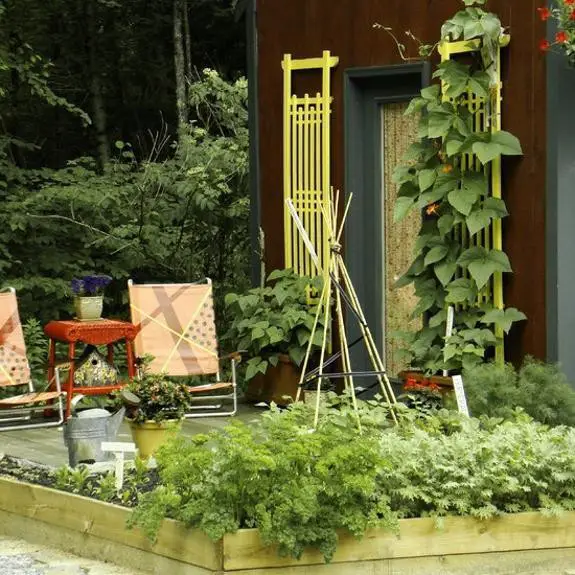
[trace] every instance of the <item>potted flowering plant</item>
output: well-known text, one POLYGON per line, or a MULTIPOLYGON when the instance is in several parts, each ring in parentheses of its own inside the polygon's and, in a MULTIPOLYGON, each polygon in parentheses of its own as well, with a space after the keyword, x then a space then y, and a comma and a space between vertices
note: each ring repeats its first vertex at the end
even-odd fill
POLYGON ((403 388, 403 398, 408 406, 413 409, 426 413, 438 410, 443 406, 443 401, 441 389, 437 384, 427 381, 418 382, 414 379, 408 378, 403 388))
POLYGON ((542 21, 546 21, 552 18, 557 21, 557 30, 554 43, 544 38, 540 42, 540 50, 547 51, 556 48, 567 56, 568 61, 570 65, 575 65, 575 0, 551 0, 550 5, 537 8, 542 21))
POLYGON ((81 278, 74 278, 71 283, 71 288, 74 295, 74 303, 76 315, 76 319, 83 321, 93 321, 101 318, 103 307, 103 294, 105 289, 111 281, 111 277, 104 275, 88 275, 81 278))
POLYGON ((399 374, 399 379, 403 382, 401 398, 404 400, 407 406, 422 412, 427 413, 440 409, 446 406, 446 398, 449 393, 453 391, 453 382, 450 377, 434 376, 427 376, 425 373, 416 371, 404 371, 399 374))
POLYGON ((176 433, 180 430, 186 411, 189 406, 189 394, 184 384, 170 380, 163 374, 153 374, 144 369, 141 376, 132 380, 121 392, 121 399, 126 407, 127 419, 130 426, 133 439, 139 450, 140 457, 146 459, 156 451, 158 447, 164 443, 172 433, 176 433))

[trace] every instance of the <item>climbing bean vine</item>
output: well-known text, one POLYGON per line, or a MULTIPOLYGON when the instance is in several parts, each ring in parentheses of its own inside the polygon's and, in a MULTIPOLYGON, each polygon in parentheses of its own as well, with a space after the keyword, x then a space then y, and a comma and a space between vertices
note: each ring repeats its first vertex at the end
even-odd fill
POLYGON ((479 48, 468 61, 447 60, 437 66, 433 76, 444 85, 434 84, 422 90, 420 96, 411 101, 406 114, 420 114, 417 140, 410 146, 401 165, 394 171, 394 180, 399 187, 394 216, 397 222, 413 210, 422 210, 424 214, 415 247, 413 263, 397 283, 398 287, 413 284, 418 302, 412 315, 426 317, 423 327, 415 333, 401 334, 407 339, 412 366, 431 371, 445 369, 458 371, 481 362, 498 342, 498 334, 509 331, 514 322, 525 319, 525 315, 515 308, 501 309, 495 307, 489 298, 480 298, 496 273, 512 272, 508 256, 489 242, 474 241, 480 233, 508 214, 504 200, 490 195, 490 176, 493 162, 502 155, 522 155, 519 139, 507 131, 490 131, 496 109, 493 105, 497 91, 497 55, 503 30, 499 17, 480 8, 486 0, 463 0, 465 7, 443 25, 441 33, 442 41, 476 41, 479 48), (484 131, 476 131, 467 102, 470 94, 485 99, 488 122, 484 131), (451 337, 445 337, 448 306, 455 307, 454 329, 451 337), (464 158, 472 153, 479 162, 478 169, 468 168, 464 158), (461 242, 462 235, 471 238, 469 242, 461 242))

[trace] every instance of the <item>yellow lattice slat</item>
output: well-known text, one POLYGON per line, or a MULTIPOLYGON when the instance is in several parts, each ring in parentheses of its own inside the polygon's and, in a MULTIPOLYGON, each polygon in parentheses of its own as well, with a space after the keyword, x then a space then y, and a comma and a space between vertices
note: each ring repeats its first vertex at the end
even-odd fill
MULTIPOLYGON (((324 51, 322 58, 295 60, 289 54, 285 55, 282 63, 284 78, 284 200, 291 199, 310 238, 317 253, 323 273, 327 273, 329 269, 329 244, 326 227, 323 223, 322 206, 326 206, 329 199, 330 189, 330 120, 331 108, 330 81, 331 69, 338 64, 338 58, 332 57, 329 51, 324 51), (321 91, 312 96, 306 93, 302 96, 293 94, 292 74, 297 70, 321 70, 321 91)), ((286 207, 284 207, 285 265, 300 274, 312 276, 318 275, 318 270, 307 250, 286 207)))
MULTIPOLYGON (((473 118, 473 127, 475 132, 484 132, 489 130, 493 133, 501 131, 501 109, 502 91, 500 57, 500 48, 508 45, 510 40, 509 35, 503 35, 500 40, 500 47, 497 56, 496 68, 497 79, 496 86, 489 96, 489 101, 470 92, 466 96, 465 103, 473 118)), ((502 224, 501 219, 495 219, 490 225, 474 235, 470 235, 464 223, 455 233, 455 239, 461 242, 464 248, 475 246, 479 246, 491 249, 502 250, 502 224)), ((496 272, 491 280, 482 290, 478 296, 478 304, 491 304, 498 309, 503 309, 504 305, 503 292, 503 278, 501 272, 496 272)), ((480 41, 461 41, 459 42, 442 42, 438 48, 443 62, 455 55, 476 52, 480 50, 480 41)), ((501 174, 501 158, 497 157, 491 164, 489 171, 489 193, 492 197, 501 199, 502 195, 501 174)), ((478 158, 471 154, 464 154, 461 158, 461 172, 474 171, 478 172, 485 170, 478 158)), ((504 361, 503 331, 496 327, 496 335, 500 343, 496 346, 496 359, 499 363, 504 361)), ((444 94, 447 87, 442 83, 442 90, 444 94)), ((445 95, 444 100, 450 99, 445 95)))

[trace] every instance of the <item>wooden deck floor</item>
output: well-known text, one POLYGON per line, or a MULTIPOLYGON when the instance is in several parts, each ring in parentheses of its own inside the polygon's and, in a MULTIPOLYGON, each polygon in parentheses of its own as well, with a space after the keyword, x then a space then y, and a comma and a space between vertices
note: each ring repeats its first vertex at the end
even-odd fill
MULTIPOLYGON (((5 454, 56 467, 68 464, 68 452, 64 444, 62 428, 49 428, 43 429, 8 431, 0 433, 0 452, 5 454)), ((213 429, 220 428, 228 424, 233 418, 248 422, 258 417, 262 412, 262 408, 257 408, 250 405, 240 404, 238 413, 234 418, 226 417, 212 417, 189 419, 184 422, 183 433, 190 435, 207 432, 213 429)), ((116 441, 132 441, 128 425, 124 421, 119 431, 116 441)))

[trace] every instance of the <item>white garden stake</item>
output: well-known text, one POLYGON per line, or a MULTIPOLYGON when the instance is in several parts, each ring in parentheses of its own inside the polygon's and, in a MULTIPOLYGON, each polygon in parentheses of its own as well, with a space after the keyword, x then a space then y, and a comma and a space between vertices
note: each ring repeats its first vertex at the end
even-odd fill
POLYGON ((459 412, 469 417, 469 412, 466 400, 462 376, 458 375, 452 377, 459 412))
POLYGON ((101 447, 103 452, 113 452, 115 459, 115 486, 117 491, 122 490, 124 475, 124 457, 125 453, 136 453, 136 447, 134 443, 114 442, 102 442, 101 447))
MULTIPOLYGON (((452 336, 454 323, 454 306, 448 306, 447 311, 446 331, 445 336, 446 343, 448 339, 452 336)), ((443 376, 446 377, 448 376, 448 371, 443 369, 443 376)))

